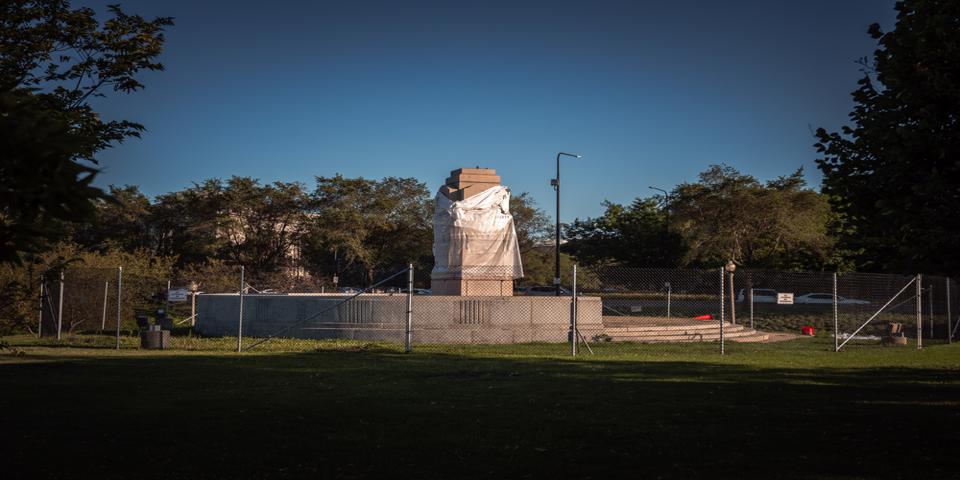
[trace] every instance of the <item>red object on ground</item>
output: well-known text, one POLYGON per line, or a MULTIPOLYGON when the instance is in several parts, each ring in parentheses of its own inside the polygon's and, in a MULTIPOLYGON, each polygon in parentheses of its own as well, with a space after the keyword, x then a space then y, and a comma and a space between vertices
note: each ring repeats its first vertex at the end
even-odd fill
POLYGON ((699 316, 693 318, 693 320, 711 320, 713 319, 712 314, 708 314, 699 316))
POLYGON ((801 327, 801 331, 802 335, 810 336, 814 336, 814 327, 809 325, 806 325, 801 327))

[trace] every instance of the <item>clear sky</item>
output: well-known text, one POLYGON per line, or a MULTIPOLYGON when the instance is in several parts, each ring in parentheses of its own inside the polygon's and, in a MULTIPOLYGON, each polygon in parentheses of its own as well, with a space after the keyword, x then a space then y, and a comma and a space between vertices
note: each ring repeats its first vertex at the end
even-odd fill
MULTIPOLYGON (((183 188, 207 178, 240 175, 271 181, 302 181, 312 188, 313 176, 416 176, 435 192, 451 169, 463 166, 493 167, 515 193, 530 192, 540 207, 553 215, 553 192, 549 184, 558 150, 583 154, 583 160, 563 159, 563 221, 601 214, 603 200, 622 202, 653 194, 648 185, 670 189, 714 163, 724 163, 766 180, 804 167, 809 183, 819 186, 811 128, 837 128, 846 121, 859 71, 855 61, 876 49, 865 30, 872 21, 890 28, 894 20, 893 0, 754 1, 498 2, 413 1, 271 2, 165 0, 122 2, 125 10, 145 16, 175 16, 162 59, 167 71, 143 75, 147 89, 129 96, 114 93, 97 105, 106 118, 138 120, 149 131, 101 155, 100 186, 134 184, 151 196, 183 188)), ((102 12, 111 0, 74 2, 102 12)))

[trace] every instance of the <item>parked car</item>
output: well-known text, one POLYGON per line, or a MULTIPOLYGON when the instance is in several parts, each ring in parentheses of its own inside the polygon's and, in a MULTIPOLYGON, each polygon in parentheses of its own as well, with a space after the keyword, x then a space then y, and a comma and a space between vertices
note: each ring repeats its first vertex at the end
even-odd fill
MULTIPOLYGON (((753 303, 777 303, 778 292, 776 290, 755 288, 753 291, 753 303)), ((749 291, 746 289, 741 289, 738 295, 737 300, 738 302, 749 301, 749 291)))
MULTIPOLYGON (((523 292, 524 295, 533 296, 556 296, 556 286, 531 286, 526 288, 523 292)), ((560 296, 569 296, 573 293, 564 287, 560 287, 560 296)), ((578 292, 578 296, 582 296, 582 292, 578 292)))
MULTIPOLYGON (((431 293, 431 289, 415 288, 413 290, 413 294, 416 295, 430 295, 431 293)), ((407 289, 399 289, 399 293, 405 294, 407 293, 407 289)))
MULTIPOLYGON (((794 298, 794 303, 799 304, 833 304, 833 295, 824 293, 808 293, 794 298)), ((851 299, 840 296, 837 296, 837 303, 843 305, 867 305, 871 303, 865 300, 851 299)))

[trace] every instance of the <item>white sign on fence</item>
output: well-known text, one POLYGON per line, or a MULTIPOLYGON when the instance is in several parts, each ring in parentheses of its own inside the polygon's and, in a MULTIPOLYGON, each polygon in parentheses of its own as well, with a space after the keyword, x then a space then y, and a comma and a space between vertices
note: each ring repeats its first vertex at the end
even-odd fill
POLYGON ((182 302, 187 301, 189 294, 189 290, 183 288, 178 289, 172 289, 168 290, 167 295, 167 300, 170 302, 182 302))
POLYGON ((794 293, 777 293, 777 304, 783 304, 790 305, 794 304, 794 293))

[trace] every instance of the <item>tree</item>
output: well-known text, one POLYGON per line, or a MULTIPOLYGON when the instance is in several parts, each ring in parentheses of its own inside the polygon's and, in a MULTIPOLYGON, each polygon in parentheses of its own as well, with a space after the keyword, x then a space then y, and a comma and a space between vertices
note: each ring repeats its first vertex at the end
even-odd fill
POLYGON ((261 186, 257 180, 246 177, 231 177, 223 191, 226 219, 221 228, 221 233, 227 240, 225 255, 234 263, 251 268, 255 272, 274 272, 283 267, 294 266, 287 261, 298 257, 300 240, 307 227, 305 214, 310 200, 302 184, 279 182, 261 186))
POLYGON ((88 220, 95 214, 94 200, 109 198, 91 183, 97 173, 95 154, 127 138, 139 136, 144 127, 131 121, 104 121, 88 102, 93 97, 102 97, 105 89, 128 93, 144 88, 135 76, 142 70, 160 70, 164 67, 155 60, 162 51, 164 29, 173 24, 171 18, 158 18, 151 21, 125 13, 117 6, 108 7, 112 16, 101 25, 89 8, 72 9, 65 0, 11 0, 0 3, 0 151, 5 152, 0 172, 0 262, 21 263, 23 254, 40 252, 48 241, 63 234, 64 224, 88 220))
POLYGON ((157 254, 163 256, 178 256, 180 266, 205 263, 212 259, 219 258, 227 242, 221 232, 221 227, 226 221, 222 180, 217 179, 209 179, 190 188, 158 196, 150 209, 150 217, 151 229, 157 254))
POLYGON ((875 23, 867 31, 880 44, 871 61, 861 60, 865 72, 852 96, 856 105, 849 116, 853 126, 829 133, 823 127, 817 130, 817 150, 823 155, 817 162, 824 175, 823 188, 838 216, 835 226, 843 247, 854 253, 857 267, 870 270, 889 271, 955 273, 960 267, 960 215, 960 119, 960 3, 953 0, 909 0, 896 3, 898 14, 894 30, 886 33, 875 23))
POLYGON ((519 247, 522 255, 543 244, 548 241, 552 241, 553 225, 544 211, 538 207, 528 192, 524 192, 519 195, 512 196, 510 200, 510 212, 513 218, 519 247))
POLYGON ((729 259, 752 268, 807 269, 819 270, 835 264, 833 241, 826 230, 831 218, 829 206, 824 196, 806 187, 801 168, 792 174, 763 184, 751 176, 742 174, 731 167, 714 165, 700 174, 700 182, 680 184, 672 192, 670 205, 671 225, 683 239, 687 250, 682 264, 697 266, 713 266, 722 264, 729 259))
POLYGON ((420 271, 432 265, 432 202, 425 184, 412 178, 387 177, 380 181, 361 178, 347 178, 337 175, 333 177, 316 177, 316 188, 314 192, 309 235, 304 247, 311 263, 318 266, 318 270, 330 272, 334 254, 346 268, 358 268, 362 274, 362 282, 373 284, 378 273, 390 273, 406 266, 407 262, 414 261, 420 271))
POLYGON ((102 252, 111 249, 117 249, 128 252, 139 250, 155 250, 152 234, 151 215, 151 201, 135 186, 126 185, 122 187, 110 186, 109 199, 99 199, 94 202, 96 213, 91 221, 76 226, 72 238, 80 245, 89 250, 102 252))
POLYGON ((275 273, 286 267, 297 267, 289 263, 298 257, 301 238, 307 227, 307 211, 311 201, 302 184, 294 182, 276 182, 262 186, 257 179, 234 176, 225 183, 218 179, 210 179, 187 189, 162 195, 151 208, 151 229, 154 233, 159 254, 180 256, 182 266, 217 259, 249 268, 252 275, 275 273))
POLYGON ((615 266, 651 267, 701 266, 718 266, 730 259, 754 268, 819 269, 838 266, 839 262, 832 238, 828 235, 827 226, 834 219, 824 196, 807 188, 800 169, 789 176, 778 178, 765 184, 730 167, 714 165, 700 174, 698 182, 680 184, 668 197, 669 203, 659 203, 656 198, 638 198, 628 206, 607 202, 605 212, 601 217, 575 221, 566 231, 570 241, 563 248, 580 262, 592 267, 615 266))
POLYGON ((684 240, 673 230, 669 229, 669 212, 654 198, 637 198, 631 205, 627 206, 605 201, 605 212, 601 217, 582 220, 577 219, 567 228, 566 235, 570 240, 563 249, 571 254, 579 261, 591 266, 613 265, 643 267, 660 267, 675 266, 680 263, 684 248, 684 240))
MULTIPOLYGON (((510 211, 513 216, 524 274, 524 278, 518 281, 519 284, 534 285, 545 285, 552 284, 555 272, 555 266, 553 242, 554 238, 554 225, 546 213, 538 207, 533 199, 526 191, 510 198, 510 211)), ((567 254, 561 252, 561 278, 569 286, 569 274, 572 262, 567 254)))

